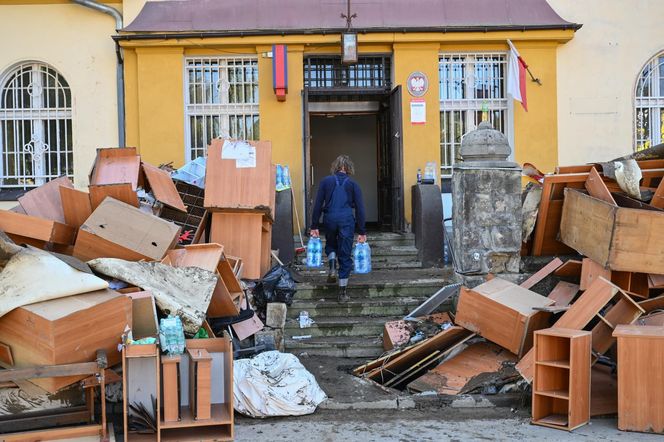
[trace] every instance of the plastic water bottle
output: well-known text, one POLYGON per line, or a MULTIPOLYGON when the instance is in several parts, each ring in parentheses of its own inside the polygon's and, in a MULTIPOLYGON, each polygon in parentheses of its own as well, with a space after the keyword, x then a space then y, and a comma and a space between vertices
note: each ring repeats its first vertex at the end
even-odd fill
POLYGON ((422 173, 421 168, 418 168, 417 173, 417 183, 420 184, 422 183, 422 173))
POLYGON ((284 189, 288 189, 291 188, 291 180, 289 170, 289 166, 285 165, 284 167, 283 165, 283 181, 284 189))
POLYGON ((354 269, 355 273, 359 274, 363 274, 371 272, 371 252, 370 247, 368 243, 358 243, 355 248, 354 255, 354 269))
POLYGON ((160 345, 163 351, 169 354, 183 354, 185 347, 185 340, 183 327, 180 318, 177 316, 168 316, 170 317, 160 319, 160 328, 159 333, 160 341, 160 345))
POLYGON ((279 164, 277 164, 276 173, 276 191, 280 191, 284 190, 284 181, 283 174, 284 176, 283 167, 279 164))
POLYGON ((310 238, 307 245, 307 266, 314 268, 321 267, 322 263, 322 247, 320 238, 310 238))

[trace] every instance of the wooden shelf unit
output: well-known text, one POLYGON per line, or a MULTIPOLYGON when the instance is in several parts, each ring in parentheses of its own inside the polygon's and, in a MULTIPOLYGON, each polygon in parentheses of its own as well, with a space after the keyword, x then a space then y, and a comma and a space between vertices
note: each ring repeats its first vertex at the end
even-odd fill
POLYGON ((587 423, 590 418, 590 379, 591 357, 591 332, 559 328, 552 328, 536 331, 534 335, 534 350, 535 360, 532 405, 532 424, 570 431, 587 423))

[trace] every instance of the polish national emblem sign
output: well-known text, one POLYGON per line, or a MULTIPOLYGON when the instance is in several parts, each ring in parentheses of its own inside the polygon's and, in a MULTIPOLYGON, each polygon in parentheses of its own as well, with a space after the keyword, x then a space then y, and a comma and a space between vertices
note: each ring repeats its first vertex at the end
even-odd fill
POLYGON ((412 96, 416 97, 420 97, 424 96, 428 89, 428 80, 427 76, 423 73, 418 71, 410 74, 407 81, 407 87, 408 91, 412 96))

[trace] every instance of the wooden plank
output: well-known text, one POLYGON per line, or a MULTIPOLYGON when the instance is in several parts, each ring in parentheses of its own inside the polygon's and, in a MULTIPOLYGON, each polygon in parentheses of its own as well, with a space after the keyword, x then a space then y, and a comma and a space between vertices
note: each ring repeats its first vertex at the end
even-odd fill
POLYGON ((103 425, 93 424, 92 425, 78 426, 23 432, 7 434, 2 435, 3 442, 37 442, 57 440, 67 440, 72 441, 76 438, 80 438, 90 436, 101 436, 103 429, 103 425))
POLYGON ((18 201, 25 212, 25 214, 61 223, 65 223, 65 221, 59 188, 62 187, 73 189, 74 187, 71 181, 68 177, 61 177, 50 181, 26 193, 22 196, 18 198, 18 201))
POLYGON ((97 156, 90 175, 90 185, 118 184, 127 183, 131 184, 132 190, 137 190, 139 180, 140 168, 140 156, 137 156, 135 148, 106 148, 97 150, 97 156))
POLYGON ((583 258, 582 263, 582 270, 580 282, 580 290, 586 290, 597 278, 602 277, 608 280, 611 280, 611 271, 603 268, 601 265, 589 258, 583 258))
POLYGON ((120 184, 89 185, 90 201, 92 211, 96 210, 99 205, 108 197, 112 198, 138 208, 139 204, 137 193, 132 188, 130 183, 118 183, 120 184))
POLYGON ((262 259, 263 247, 263 215, 259 213, 226 213, 214 212, 212 216, 210 231, 210 242, 223 244, 226 252, 243 260, 244 265, 243 269, 244 277, 250 279, 258 279, 262 277, 261 267, 264 263, 262 259))
POLYGON ((270 141, 248 141, 256 149, 256 167, 246 168, 236 168, 236 160, 228 159, 222 159, 222 148, 226 140, 213 139, 208 150, 205 197, 205 208, 228 209, 254 209, 264 211, 269 214, 274 214, 273 205, 275 190, 275 182, 272 178, 271 154, 272 150, 270 141))
POLYGON ((117 258, 132 261, 149 260, 153 259, 98 236, 81 228, 78 233, 74 247, 73 256, 84 261, 87 261, 98 258, 117 258))
POLYGON ((90 195, 85 192, 64 186, 60 186, 59 190, 64 214, 64 219, 66 224, 76 229, 80 228, 80 227, 91 214, 92 210, 90 200, 90 195))
POLYGON ((111 198, 106 198, 86 221, 80 230, 88 232, 139 254, 159 261, 177 241, 180 228, 174 224, 149 214, 129 205, 111 198))
POLYGON ((520 285, 522 288, 529 289, 548 276, 552 273, 564 263, 559 258, 555 258, 547 264, 520 285))
MULTIPOLYGON (((621 289, 600 276, 570 307, 558 320, 553 326, 553 328, 562 328, 580 330, 587 326, 596 316, 616 295, 621 289)), ((520 374, 529 382, 533 380, 534 364, 535 359, 532 349, 522 357, 516 367, 520 374)))
POLYGON ((383 383, 388 381, 414 364, 436 351, 444 350, 449 347, 463 340, 466 340, 473 336, 471 332, 461 327, 453 326, 443 331, 432 337, 425 340, 403 352, 400 352, 385 360, 382 365, 366 376, 379 383, 383 383))
POLYGON ((638 302, 643 310, 647 313, 651 312, 655 310, 664 309, 664 295, 658 297, 638 302))
POLYGON ((421 377, 408 384, 408 390, 416 392, 435 391, 440 394, 447 394, 454 395, 461 394, 465 386, 474 378, 480 375, 495 372, 501 369, 504 362, 516 362, 516 356, 494 344, 487 342, 478 342, 471 345, 456 356, 442 363, 421 377))
POLYGON ((0 229, 8 234, 45 242, 68 245, 72 243, 75 235, 75 229, 67 225, 50 220, 45 219, 8 211, 4 211, 0 210, 0 229))
POLYGON ((616 202, 610 192, 606 185, 597 171, 596 167, 592 167, 589 173, 589 175, 585 183, 585 187, 589 194, 594 197, 602 200, 606 202, 611 204, 616 205, 616 202))
POLYGON ((622 325, 617 327, 613 335, 618 341, 618 429, 625 431, 636 431, 660 433, 664 433, 664 371, 652 368, 658 367, 664 359, 664 327, 640 326, 632 326, 622 325))
POLYGON ((553 305, 554 301, 497 277, 470 290, 462 286, 458 302, 455 323, 497 344, 518 355, 528 351, 532 345, 532 329, 542 328, 550 316, 547 312, 536 311, 533 307, 544 307, 553 305))
POLYGON ((648 274, 648 285, 649 289, 662 288, 664 288, 664 275, 652 274, 648 274))
POLYGON ((622 192, 611 192, 618 206, 622 207, 642 210, 646 210, 658 212, 662 212, 662 209, 655 207, 651 205, 635 199, 625 194, 621 191, 622 192))
POLYGON ((18 380, 35 379, 54 377, 59 377, 85 375, 94 374, 99 372, 99 368, 96 362, 88 362, 86 363, 66 364, 16 369, 0 370, 0 382, 14 381, 18 380))
POLYGON ((158 168, 147 163, 143 162, 142 167, 146 181, 156 200, 167 206, 186 213, 187 209, 184 204, 170 175, 167 171, 158 168))
POLYGON ((563 281, 559 281, 552 291, 549 293, 548 298, 554 300, 556 307, 565 307, 569 305, 576 295, 580 289, 579 285, 563 281))
POLYGON ((576 278, 580 280, 582 268, 582 261, 569 259, 554 272, 555 276, 561 277, 572 278, 576 278))

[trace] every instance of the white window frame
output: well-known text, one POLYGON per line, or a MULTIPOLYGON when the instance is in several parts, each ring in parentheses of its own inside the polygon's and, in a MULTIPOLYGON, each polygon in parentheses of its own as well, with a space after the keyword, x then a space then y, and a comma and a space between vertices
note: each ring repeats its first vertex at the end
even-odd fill
POLYGON ((11 67, 0 78, 0 188, 20 188, 27 189, 41 185, 50 180, 64 175, 73 177, 72 102, 71 90, 65 78, 53 66, 37 61, 25 61, 11 67), (13 167, 13 174, 8 170, 11 163, 13 167), (28 131, 23 124, 29 124, 28 131))
POLYGON ((514 147, 513 122, 513 101, 507 93, 508 58, 509 54, 505 52, 440 52, 439 57, 439 91, 441 127, 440 141, 441 157, 441 178, 450 178, 456 159, 455 151, 460 147, 463 136, 477 127, 482 119, 476 120, 477 112, 488 111, 489 122, 494 123, 494 111, 501 112, 503 120, 503 131, 508 138, 510 145, 514 147), (489 89, 489 98, 475 98, 475 64, 484 57, 500 57, 499 63, 502 67, 502 96, 494 96, 493 90, 489 89), (444 89, 447 85, 442 78, 443 68, 454 64, 462 64, 466 67, 463 77, 454 77, 458 81, 464 80, 464 90, 465 98, 450 98, 444 97, 444 89), (445 114, 452 115, 454 121, 461 121, 463 132, 458 142, 454 141, 454 122, 451 131, 452 141, 443 140, 444 129, 441 124, 445 114), (453 56, 454 61, 445 59, 453 56), (454 113, 458 113, 459 119, 455 118, 454 113))
POLYGON ((648 62, 640 72, 637 78, 634 97, 634 150, 636 151, 645 149, 664 142, 664 71, 664 52, 660 52, 648 62), (647 110, 648 114, 647 121, 642 121, 641 111, 647 110), (646 135, 643 126, 647 122, 649 129, 649 134, 646 135), (646 86, 650 90, 646 93, 646 86))
POLYGON ((259 127, 255 129, 253 125, 259 125, 258 64, 258 56, 244 55, 241 56, 221 56, 185 57, 183 78, 185 111, 185 157, 187 162, 207 154, 207 143, 213 138, 219 138, 259 139, 259 127), (246 70, 247 64, 251 69, 251 77, 248 81, 245 75, 241 81, 230 78, 232 70, 237 62, 246 70), (240 85, 243 92, 231 98, 233 85, 236 93, 240 85), (204 122, 199 132, 198 125, 192 125, 192 119, 204 122), (234 124, 242 120, 242 126, 234 124), (244 100, 237 101, 240 94, 244 100), (247 123, 250 119, 252 123, 250 128, 247 123), (245 91, 249 91, 245 96, 245 91))

